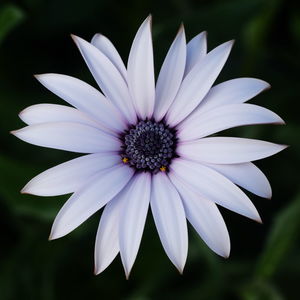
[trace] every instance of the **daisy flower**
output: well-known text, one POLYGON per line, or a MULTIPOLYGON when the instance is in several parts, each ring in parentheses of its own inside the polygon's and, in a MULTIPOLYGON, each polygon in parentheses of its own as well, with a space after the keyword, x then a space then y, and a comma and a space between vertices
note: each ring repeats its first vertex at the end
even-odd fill
POLYGON ((259 140, 233 137, 209 136, 226 129, 244 125, 273 123, 282 125, 284 120, 269 110, 256 105, 243 103, 270 87, 265 81, 252 78, 240 78, 227 81, 212 87, 229 55, 234 41, 226 42, 207 53, 205 32, 199 34, 187 43, 182 25, 165 58, 155 85, 151 26, 150 15, 139 28, 132 44, 126 68, 119 54, 109 39, 97 33, 90 42, 76 36, 72 36, 94 78, 102 92, 79 80, 69 76, 57 74, 45 74, 35 76, 41 84, 72 106, 41 104, 31 106, 20 112, 20 117, 28 126, 12 133, 20 139, 35 145, 87 154, 49 169, 32 179, 21 192, 42 196, 52 196, 73 193, 56 216, 49 239, 57 239, 71 232, 96 212, 104 207, 97 232, 95 248, 95 273, 99 274, 120 254, 127 278, 138 253, 149 205, 164 251, 181 273, 186 261, 188 246, 187 219, 205 242, 214 252, 224 257, 229 257, 230 241, 226 226, 217 206, 219 205, 261 223, 258 212, 242 188, 264 198, 271 198, 271 189, 267 177, 251 162, 272 155, 282 150, 285 146, 259 140))

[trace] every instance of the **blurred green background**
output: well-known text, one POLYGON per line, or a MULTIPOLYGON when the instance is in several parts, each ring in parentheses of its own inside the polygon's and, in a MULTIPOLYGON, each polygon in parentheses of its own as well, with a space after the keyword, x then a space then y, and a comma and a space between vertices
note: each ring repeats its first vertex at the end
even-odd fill
POLYGON ((0 256, 0 300, 21 299, 130 299, 134 300, 159 299, 299 299, 300 253, 300 201, 299 170, 300 136, 299 109, 300 21, 300 11, 295 1, 271 0, 152 1, 148 0, 123 1, 109 0, 28 0, 10 1, 0 0, 0 226, 1 233, 0 256), (97 31, 109 37, 115 44, 126 61, 132 40, 139 25, 151 11, 153 15, 153 27, 156 73, 182 20, 184 22, 188 39, 203 30, 207 30, 209 49, 233 37, 236 41, 231 56, 217 82, 243 76, 262 78, 272 84, 272 88, 251 101, 275 111, 287 122, 287 126, 255 126, 235 129, 225 133, 240 136, 262 139, 292 145, 286 151, 257 163, 268 177, 273 187, 273 199, 269 201, 250 195, 265 223, 261 225, 221 208, 231 236, 232 251, 229 259, 220 258, 209 250, 191 228, 188 260, 183 276, 179 275, 163 252, 150 213, 147 223, 140 250, 129 281, 126 281, 119 257, 104 273, 96 277, 93 273, 93 247, 100 211, 76 230, 64 238, 51 242, 47 240, 52 221, 67 197, 46 198, 22 195, 18 192, 29 179, 43 170, 74 157, 72 153, 36 147, 22 142, 9 135, 9 131, 23 126, 17 114, 28 105, 46 102, 63 104, 63 102, 39 85, 32 75, 39 73, 56 72, 75 76, 97 86, 68 34, 73 33, 89 40, 97 31))

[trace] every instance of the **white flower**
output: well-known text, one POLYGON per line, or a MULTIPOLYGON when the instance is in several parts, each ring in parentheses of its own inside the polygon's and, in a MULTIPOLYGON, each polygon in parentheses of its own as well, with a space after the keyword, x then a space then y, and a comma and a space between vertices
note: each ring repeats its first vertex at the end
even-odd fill
POLYGON ((116 49, 107 38, 99 34, 95 35, 90 43, 78 37, 73 38, 103 94, 89 85, 75 78, 58 74, 47 74, 35 76, 43 85, 74 107, 49 104, 34 105, 22 111, 19 116, 29 126, 13 132, 18 138, 35 145, 88 154, 54 167, 33 178, 24 188, 22 192, 43 196, 52 196, 73 193, 57 215, 52 228, 50 239, 55 239, 68 234, 105 205, 98 229, 95 250, 95 274, 101 273, 120 252, 127 277, 133 266, 141 240, 149 204, 151 208, 160 239, 166 254, 181 273, 186 261, 188 246, 187 219, 210 248, 219 255, 228 257, 230 250, 230 241, 226 226, 216 204, 260 222, 259 214, 248 197, 238 186, 264 198, 271 198, 271 188, 265 175, 251 162, 274 154, 282 150, 285 146, 258 140, 230 137, 206 137, 220 131, 237 126, 269 123, 284 124, 283 120, 273 112, 256 105, 243 103, 269 87, 268 83, 258 79, 240 78, 227 81, 212 87, 229 55, 233 42, 227 42, 206 53, 206 32, 199 34, 186 44, 184 28, 181 27, 165 58, 155 86, 151 26, 151 16, 140 27, 132 44, 126 69, 116 49))

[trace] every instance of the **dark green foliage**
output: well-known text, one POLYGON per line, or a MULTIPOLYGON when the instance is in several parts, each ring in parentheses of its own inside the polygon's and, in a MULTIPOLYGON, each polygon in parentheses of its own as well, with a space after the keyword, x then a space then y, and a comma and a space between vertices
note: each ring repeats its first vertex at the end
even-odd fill
POLYGON ((300 273, 300 189, 299 185, 300 149, 299 95, 300 11, 296 1, 270 0, 214 0, 210 1, 180 0, 152 1, 80 0, 1 0, 0 5, 0 226, 1 233, 0 256, 0 300, 116 299, 141 300, 156 299, 230 299, 261 300, 298 299, 298 284, 300 273), (286 121, 287 126, 256 126, 231 130, 227 134, 267 140, 292 145, 284 152, 258 163, 269 179, 273 188, 273 199, 269 201, 250 195, 261 214, 264 224, 260 225, 225 210, 221 209, 231 235, 232 249, 230 258, 226 260, 217 256, 209 250, 191 228, 189 255, 184 275, 180 276, 163 252, 150 213, 148 218, 142 243, 130 280, 126 281, 119 257, 102 275, 93 276, 93 248, 100 212, 68 236, 53 242, 47 241, 53 219, 67 197, 46 198, 21 195, 19 191, 29 179, 43 170, 74 157, 72 153, 36 147, 17 140, 8 132, 23 126, 17 115, 21 110, 30 105, 40 103, 64 103, 34 81, 33 74, 50 72, 65 73, 79 78, 96 85, 68 34, 73 33, 89 40, 95 32, 100 32, 112 39, 126 62, 132 39, 140 23, 149 13, 153 14, 153 26, 156 73, 171 42, 183 20, 188 38, 207 29, 209 49, 229 39, 236 39, 234 49, 218 81, 244 76, 261 78, 269 82, 273 88, 251 101, 275 111, 286 121))

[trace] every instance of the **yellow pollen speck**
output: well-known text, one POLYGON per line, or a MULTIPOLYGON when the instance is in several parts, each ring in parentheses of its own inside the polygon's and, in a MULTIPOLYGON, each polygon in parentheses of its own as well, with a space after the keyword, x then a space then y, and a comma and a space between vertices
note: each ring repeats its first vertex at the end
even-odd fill
POLYGON ((129 159, 126 157, 125 156, 122 160, 122 162, 126 164, 127 163, 129 162, 129 159))
POLYGON ((167 167, 163 166, 161 168, 160 166, 160 171, 165 172, 166 172, 166 168, 167 167))

